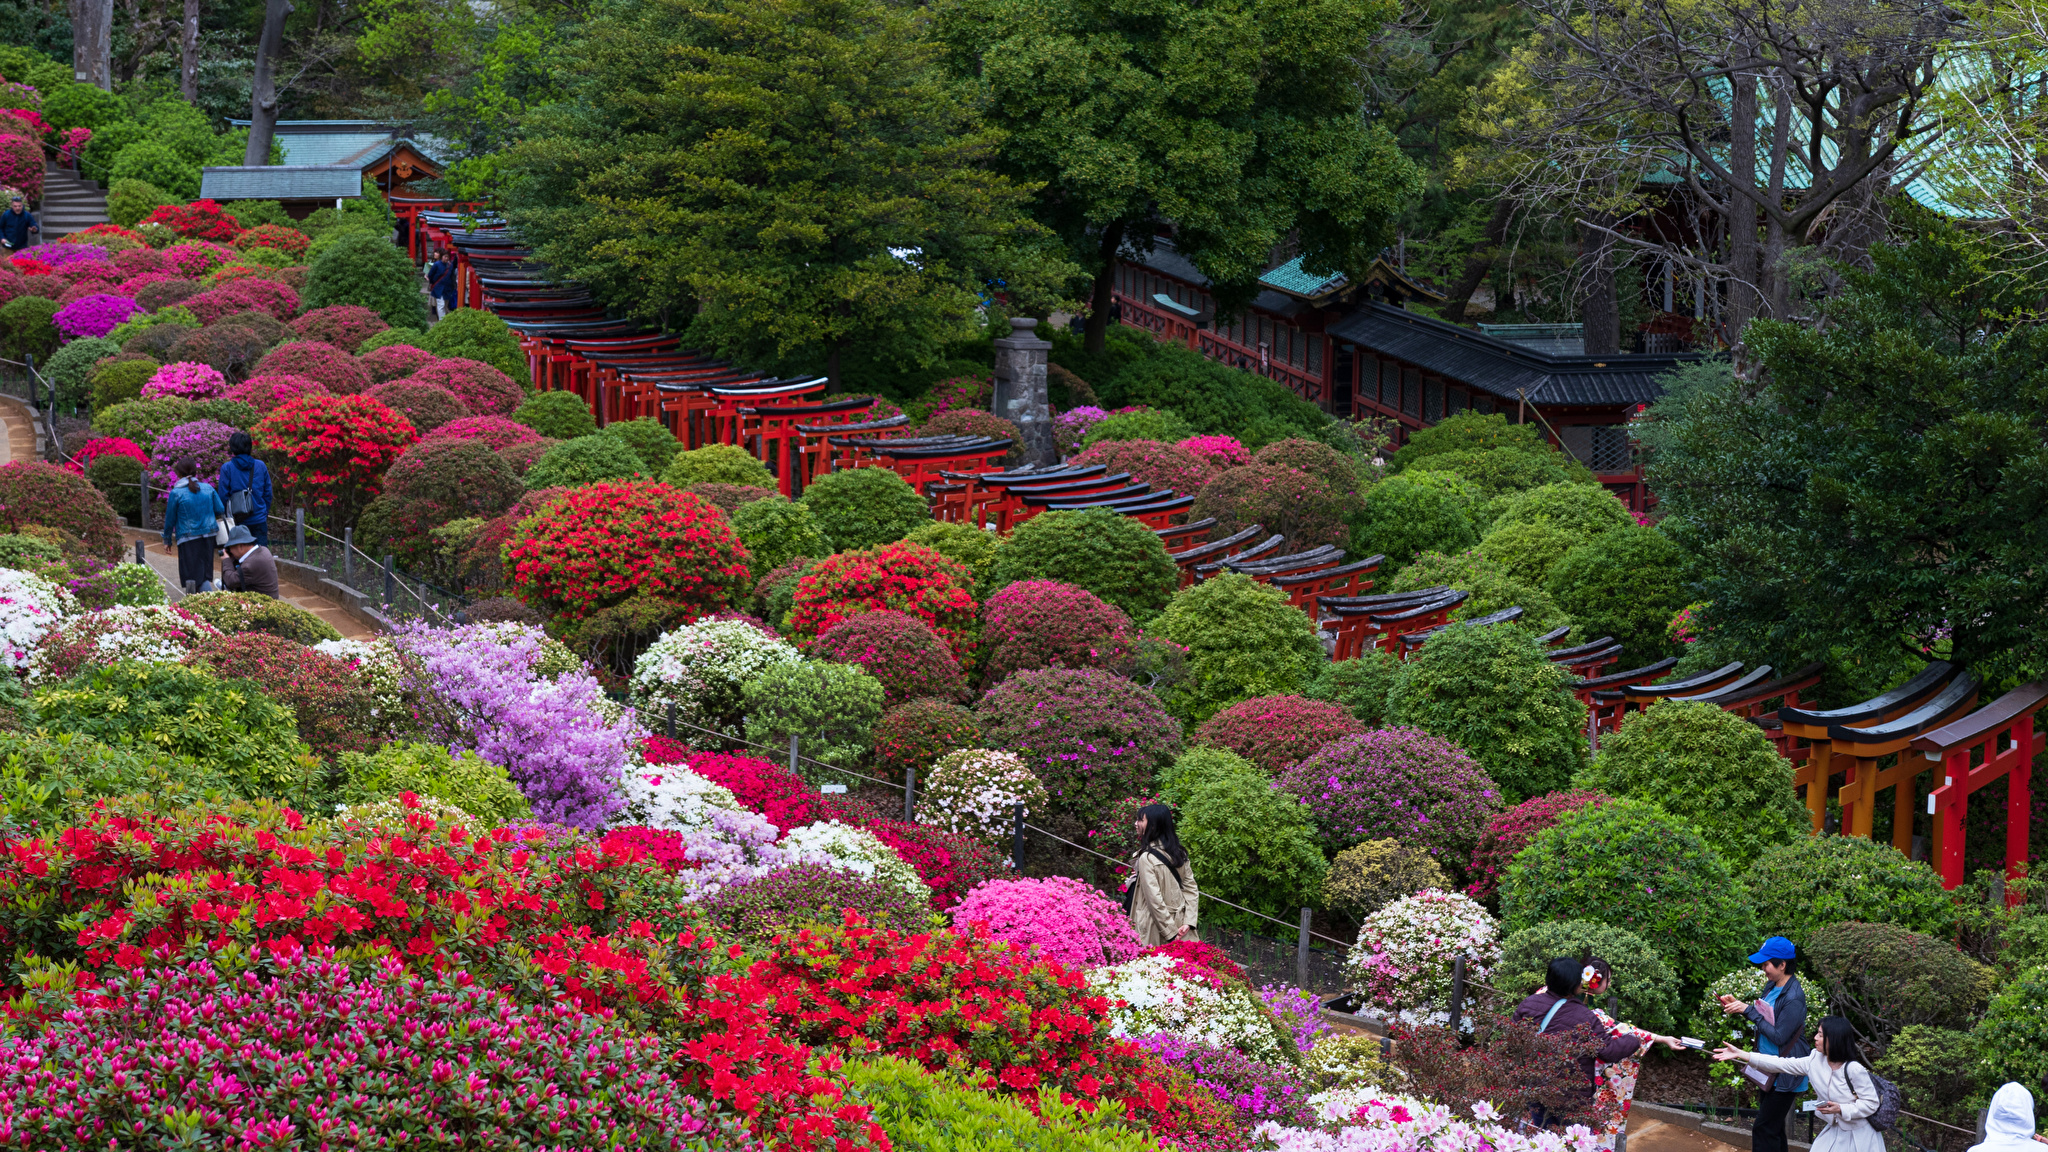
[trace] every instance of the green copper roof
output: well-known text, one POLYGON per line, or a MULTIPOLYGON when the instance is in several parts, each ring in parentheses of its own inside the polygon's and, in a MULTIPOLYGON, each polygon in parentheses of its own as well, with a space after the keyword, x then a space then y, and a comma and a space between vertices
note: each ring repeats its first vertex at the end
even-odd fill
POLYGON ((1263 274, 1259 281, 1263 286, 1306 299, 1313 299, 1343 287, 1347 282, 1346 274, 1339 272, 1324 276, 1312 276, 1302 270, 1302 257, 1298 256, 1263 274))

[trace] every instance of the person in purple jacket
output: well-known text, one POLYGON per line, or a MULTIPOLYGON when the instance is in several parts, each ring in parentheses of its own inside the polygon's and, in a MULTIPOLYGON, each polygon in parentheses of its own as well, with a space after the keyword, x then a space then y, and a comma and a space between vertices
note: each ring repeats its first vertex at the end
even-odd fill
MULTIPOLYGON (((1629 1033, 1613 1033, 1602 1024, 1592 1010, 1575 998, 1581 988, 1583 964, 1571 956, 1553 959, 1546 969, 1546 988, 1523 1000, 1512 1015, 1515 1020, 1536 1023, 1539 1034, 1578 1034, 1587 1039, 1603 1042, 1597 1053, 1579 1058, 1583 1076, 1583 1098, 1590 1106, 1595 1092, 1594 1060, 1610 1064, 1639 1055, 1652 1041, 1629 1033)), ((1541 1104, 1532 1105, 1531 1121, 1538 1127, 1549 1127, 1549 1118, 1541 1104)))

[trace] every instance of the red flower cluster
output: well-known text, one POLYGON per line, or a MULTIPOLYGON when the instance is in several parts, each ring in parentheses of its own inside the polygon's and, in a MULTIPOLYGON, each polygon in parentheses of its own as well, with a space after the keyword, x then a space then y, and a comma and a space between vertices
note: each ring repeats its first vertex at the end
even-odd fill
POLYGON ((216 200, 200 199, 187 204, 158 206, 142 223, 162 224, 180 236, 219 242, 231 241, 245 231, 234 217, 225 213, 216 200))
POLYGON ((1610 803, 1612 798, 1598 792, 1574 790, 1555 792, 1535 797, 1491 818, 1472 856, 1469 872, 1474 878, 1465 891, 1476 900, 1490 900, 1496 896, 1509 864, 1538 833, 1555 825, 1565 814, 1587 806, 1610 803))
POLYGON ((902 540, 871 549, 836 554, 813 565, 799 580, 790 619, 791 637, 808 646, 842 620, 864 612, 890 610, 904 613, 924 621, 964 665, 975 651, 977 605, 968 590, 972 583, 966 567, 929 548, 902 540))
POLYGON ((296 229, 276 225, 264 224, 249 229, 232 239, 233 246, 243 251, 248 251, 258 248, 274 248, 284 253, 295 262, 302 261, 310 245, 310 237, 296 229))
POLYGON ((701 497, 653 480, 603 481, 562 492, 544 504, 514 537, 507 556, 515 592, 523 599, 572 623, 639 593, 677 604, 701 616, 726 606, 728 598, 745 587, 748 554, 721 513, 701 497))
POLYGON ((1279 772, 1336 740, 1366 731, 1366 727, 1344 706, 1287 695, 1259 697, 1239 702, 1215 714, 1198 728, 1195 735, 1199 743, 1231 750, 1269 773, 1279 772))
POLYGON ((417 438, 409 420, 368 396, 315 394, 298 396, 279 405, 252 430, 259 449, 275 454, 272 466, 286 499, 303 502, 305 506, 334 512, 343 522, 352 522, 356 513, 378 494, 386 468, 417 438))

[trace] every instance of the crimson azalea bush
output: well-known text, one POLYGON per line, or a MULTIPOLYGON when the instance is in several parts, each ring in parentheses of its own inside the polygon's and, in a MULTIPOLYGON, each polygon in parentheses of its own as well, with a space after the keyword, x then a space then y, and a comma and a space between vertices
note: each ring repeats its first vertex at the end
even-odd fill
POLYGON ((310 311, 290 321, 290 328, 304 340, 324 343, 353 354, 364 339, 389 327, 375 311, 355 305, 333 305, 310 311))
POLYGON ((1326 849, 1340 849, 1367 840, 1391 839, 1428 850, 1448 871, 1461 872, 1490 821, 1503 807, 1499 789, 1479 764, 1457 746, 1416 729, 1392 728, 1343 737, 1279 772, 1274 784, 1306 802, 1326 849))
POLYGON ((1177 446, 1150 440, 1098 441, 1073 457, 1069 463, 1080 465, 1103 464, 1111 474, 1128 471, 1133 481, 1150 485, 1154 491, 1170 490, 1176 495, 1197 495, 1215 470, 1206 460, 1177 446))
POLYGON ((138 303, 148 311, 155 312, 167 307, 179 304, 202 291, 202 286, 192 279, 175 278, 152 282, 137 289, 134 295, 138 303))
POLYGON ((351 394, 365 392, 370 386, 369 375, 347 354, 329 344, 310 341, 300 341, 278 346, 263 357, 256 366, 255 375, 282 374, 301 375, 319 381, 331 392, 338 394, 351 394))
POLYGON ((275 374, 252 377, 229 389, 224 398, 248 404, 260 412, 267 413, 284 403, 302 396, 326 394, 328 390, 320 382, 309 377, 292 374, 275 374))
POLYGON ((89 554, 106 559, 119 559, 126 545, 114 512, 104 495, 81 475, 38 460, 0 463, 0 524, 8 533, 19 533, 23 525, 36 524, 62 529, 81 537, 89 554))
POLYGON ((422 439, 441 440, 475 439, 495 451, 521 444, 544 442, 545 438, 531 428, 501 416, 480 415, 461 418, 440 426, 422 439))
POLYGON ((980 725, 968 708, 947 701, 927 698, 911 700, 884 713, 870 731, 877 765, 898 778, 909 768, 924 769, 949 752, 980 746, 980 725))
POLYGON ((1007 942, 1018 949, 1077 968, 1119 963, 1137 956, 1144 946, 1121 907, 1092 887, 1071 877, 1055 876, 1042 879, 997 880, 980 885, 950 911, 956 930, 981 938, 1007 942))
POLYGON ((283 252, 295 263, 301 262, 305 256, 311 241, 307 234, 293 228, 271 224, 262 224, 249 229, 232 239, 233 246, 245 252, 260 248, 270 248, 283 252))
POLYGON ((264 693, 295 711, 300 738, 324 758, 332 759, 345 752, 371 750, 378 744, 372 712, 376 701, 362 677, 342 661, 285 638, 260 632, 246 632, 204 641, 184 658, 184 663, 208 668, 220 676, 246 679, 258 685, 264 693))
POLYGON ((515 531, 507 556, 514 592, 530 604, 569 621, 578 621, 640 593, 705 614, 725 606, 748 582, 747 554, 721 513, 700 498, 657 481, 618 479, 567 490, 546 503, 515 531))
POLYGON ((161 205, 140 223, 163 225, 181 237, 220 242, 230 241, 241 235, 244 230, 238 221, 223 210, 219 203, 211 199, 201 199, 184 204, 161 205))
POLYGON ((203 323, 210 324, 226 316, 245 311, 264 311, 280 321, 288 320, 298 308, 297 293, 282 283, 274 280, 252 277, 233 281, 183 299, 179 302, 194 313, 203 323))
POLYGON ((838 553, 814 564, 799 578, 787 626, 790 637, 807 647, 842 620, 868 611, 899 611, 924 621, 963 663, 972 657, 975 649, 975 603, 970 593, 973 578, 965 567, 926 547, 900 541, 858 551, 838 553))
POLYGON ((348 395, 306 395, 282 403, 251 430, 258 448, 267 455, 278 492, 273 501, 283 506, 303 506, 328 514, 338 524, 351 524, 381 489, 384 471, 417 437, 407 419, 371 397, 348 395))
POLYGON ((1126 613, 1083 588, 1054 580, 1021 580, 998 591, 983 607, 983 640, 988 652, 983 687, 993 686, 1014 672, 1050 667, 1087 668, 1117 668, 1130 658, 1137 633, 1126 613))
POLYGON ((1555 825, 1563 815, 1587 806, 1609 803, 1613 798, 1597 792, 1575 790, 1554 792, 1531 798, 1489 819, 1466 872, 1471 879, 1465 891, 1475 899, 1490 901, 1496 898, 1509 864, 1538 833, 1555 825))
POLYGON ((445 424, 472 415, 467 406, 446 389, 410 378, 403 378, 372 386, 367 394, 404 414, 423 435, 445 424))
POLYGON ((821 635, 811 652, 816 657, 836 662, 860 665, 884 685, 884 708, 895 708, 912 700, 927 697, 950 701, 967 699, 965 678, 951 652, 922 620, 896 611, 870 611, 844 619, 821 635))
POLYGON ((1100 671, 1056 668, 1015 673, 989 692, 975 705, 989 746, 1017 753, 1048 788, 1053 816, 1080 820, 1091 832, 1100 829, 1104 814, 1116 799, 1155 792, 1156 775, 1181 751, 1181 728, 1149 691, 1125 679, 1100 671))
POLYGON ((404 343, 380 347, 358 354, 357 361, 373 382, 380 383, 408 376, 438 359, 435 355, 404 343))
POLYGON ((1287 695, 1255 697, 1222 710, 1200 725, 1195 735, 1196 742, 1233 751, 1269 773, 1277 773, 1335 740, 1365 732, 1365 727, 1344 706, 1287 695))
POLYGON ((436 360, 415 370, 410 379, 446 388, 475 413, 481 415, 511 416, 525 399, 525 392, 518 382, 489 364, 470 359, 450 358, 436 360))

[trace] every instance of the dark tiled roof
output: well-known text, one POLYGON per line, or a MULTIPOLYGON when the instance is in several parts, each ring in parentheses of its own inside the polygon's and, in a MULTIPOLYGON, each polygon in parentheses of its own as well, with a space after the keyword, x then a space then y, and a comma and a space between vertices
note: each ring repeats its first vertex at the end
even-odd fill
POLYGON ((1568 356, 1548 354, 1482 335, 1478 332, 1377 303, 1363 302, 1347 317, 1328 326, 1329 336, 1413 365, 1512 402, 1520 390, 1531 403, 1551 405, 1620 406, 1654 402, 1663 392, 1656 379, 1680 364, 1699 359, 1693 355, 1654 355, 1568 356))
POLYGON ((1155 240, 1149 251, 1138 253, 1126 248, 1124 256, 1159 272, 1198 286, 1207 287, 1211 281, 1193 263, 1179 253, 1170 240, 1161 238, 1155 240))
POLYGON ((359 198, 362 194, 362 173, 358 167, 329 165, 315 166, 274 165, 209 167, 202 170, 201 197, 219 200, 244 199, 284 200, 333 200, 337 198, 359 198))

